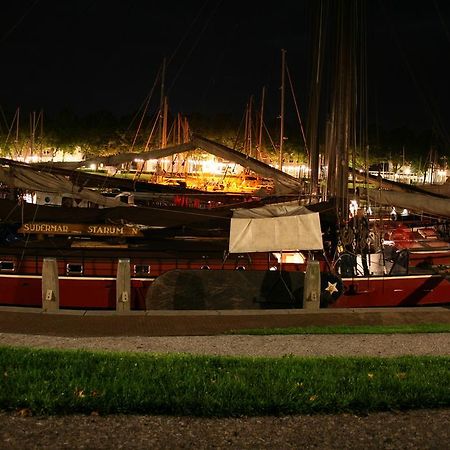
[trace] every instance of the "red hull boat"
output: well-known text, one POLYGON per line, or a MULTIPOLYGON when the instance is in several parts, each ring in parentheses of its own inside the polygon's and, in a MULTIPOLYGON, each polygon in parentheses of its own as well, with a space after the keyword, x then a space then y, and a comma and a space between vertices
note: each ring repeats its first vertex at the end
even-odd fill
MULTIPOLYGON (((176 273, 184 275, 183 298, 188 299, 188 293, 194 282, 208 283, 208 278, 215 277, 214 288, 203 307, 215 309, 288 308, 302 307, 302 292, 306 262, 280 262, 273 253, 227 254, 221 239, 207 243, 191 242, 187 245, 179 242, 171 242, 173 249, 158 250, 125 248, 118 246, 95 248, 58 249, 45 247, 23 249, 10 247, 0 248, 0 305, 42 307, 42 270, 44 258, 56 258, 58 266, 60 309, 89 309, 112 310, 116 308, 116 277, 119 258, 130 260, 131 286, 131 310, 175 309, 173 299, 165 303, 153 303, 151 289, 164 283, 166 292, 175 292, 175 283, 180 283, 180 277, 171 280, 171 274, 176 273), (261 295, 263 285, 268 275, 272 277, 271 286, 261 295), (217 279, 223 279, 222 291, 217 292, 217 279), (243 284, 255 284, 253 291, 245 290, 243 284), (228 304, 224 297, 232 298, 228 304)), ((322 289, 321 301, 322 307, 343 308, 385 307, 437 305, 450 304, 450 281, 444 266, 423 264, 429 261, 429 254, 419 262, 419 253, 403 250, 397 253, 397 260, 379 270, 376 264, 370 265, 370 275, 341 276, 338 272, 331 271, 325 259, 321 260, 322 289)), ((178 309, 196 309, 196 304, 187 299, 185 304, 178 302, 178 309)), ((442 262, 450 253, 442 251, 437 260, 442 262)), ((164 247, 160 241, 155 247, 164 247)))

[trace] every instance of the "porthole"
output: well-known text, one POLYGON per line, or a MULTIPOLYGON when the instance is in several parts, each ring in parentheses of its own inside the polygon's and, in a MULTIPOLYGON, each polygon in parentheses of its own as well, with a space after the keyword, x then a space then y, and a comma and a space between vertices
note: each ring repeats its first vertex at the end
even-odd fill
POLYGON ((135 276, 148 276, 150 275, 151 267, 150 265, 134 265, 133 271, 135 276))
POLYGON ((15 268, 14 263, 13 261, 0 261, 0 271, 3 272, 13 272, 15 268))
POLYGON ((83 266, 82 264, 78 264, 70 263, 66 265, 66 274, 69 275, 82 275, 83 273, 83 266))

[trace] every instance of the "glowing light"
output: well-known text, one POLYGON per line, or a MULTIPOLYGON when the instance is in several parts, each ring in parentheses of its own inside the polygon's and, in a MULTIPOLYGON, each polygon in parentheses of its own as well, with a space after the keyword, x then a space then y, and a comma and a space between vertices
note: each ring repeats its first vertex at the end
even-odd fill
POLYGON ((403 210, 401 214, 401 216, 408 216, 409 214, 408 210, 406 208, 404 209, 403 210))
POLYGON ((208 159, 208 160, 202 162, 202 168, 204 173, 215 174, 221 174, 223 173, 225 169, 227 164, 222 163, 216 161, 212 159, 208 159))
POLYGON ((273 253, 273 254, 276 258, 279 264, 280 263, 287 263, 300 264, 304 264, 306 261, 306 257, 300 252, 285 252, 281 253, 273 253))
POLYGON ((32 203, 32 204, 36 203, 36 195, 34 194, 29 193, 25 193, 23 196, 24 201, 27 203, 32 203))
POLYGON ((37 162, 39 158, 38 157, 37 155, 32 155, 30 156, 26 158, 25 157, 25 162, 33 162, 31 163, 37 162))
POLYGON ((392 210, 390 214, 391 215, 393 220, 396 220, 397 217, 397 213, 395 207, 392 207, 392 210))
POLYGON ((359 209, 358 204, 356 200, 351 200, 350 203, 349 207, 350 213, 353 217, 355 215, 358 209, 359 209))

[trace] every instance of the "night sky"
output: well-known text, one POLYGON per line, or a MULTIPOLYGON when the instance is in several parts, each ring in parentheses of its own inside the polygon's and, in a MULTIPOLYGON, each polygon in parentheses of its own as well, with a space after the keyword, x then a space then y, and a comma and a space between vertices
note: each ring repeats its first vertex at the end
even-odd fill
MULTIPOLYGON (((268 6, 259 1, 209 0, 170 2, 120 0, 16 0, 2 3, 0 35, 1 74, 0 107, 10 111, 20 106, 24 111, 43 109, 51 114, 68 107, 80 115, 104 109, 118 116, 132 114, 141 104, 149 92, 164 57, 168 59, 166 85, 171 111, 184 113, 229 114, 240 117, 251 94, 258 103, 263 84, 267 87, 267 114, 276 117, 279 99, 281 48, 287 49, 287 61, 302 114, 305 118, 311 72, 313 0, 279 0, 268 6)), ((370 102, 369 119, 389 128, 405 125, 414 128, 427 128, 437 121, 450 125, 450 2, 443 0, 412 1, 402 0, 367 0, 367 28, 368 91, 370 102)))

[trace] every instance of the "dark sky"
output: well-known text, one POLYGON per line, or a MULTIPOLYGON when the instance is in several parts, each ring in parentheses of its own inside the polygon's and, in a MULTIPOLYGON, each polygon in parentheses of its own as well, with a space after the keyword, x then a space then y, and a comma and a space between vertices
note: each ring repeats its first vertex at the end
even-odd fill
MULTIPOLYGON (((0 106, 13 111, 18 106, 27 111, 44 109, 50 113, 69 107, 81 115, 103 109, 118 115, 130 114, 140 106, 151 88, 164 56, 168 59, 166 86, 172 111, 188 114, 197 111, 210 114, 231 113, 240 117, 251 94, 259 101, 262 85, 267 86, 268 114, 276 115, 279 99, 281 49, 286 48, 288 68, 291 74, 302 115, 306 116, 312 49, 311 22, 314 0, 279 0, 266 5, 261 1, 211 0, 188 0, 176 2, 141 0, 17 0, 2 3, 0 19, 0 40, 1 76, 0 106)), ((369 120, 378 121, 386 127, 407 126, 425 128, 438 121, 450 125, 450 3, 446 0, 367 0, 367 86, 370 102, 369 120)))

